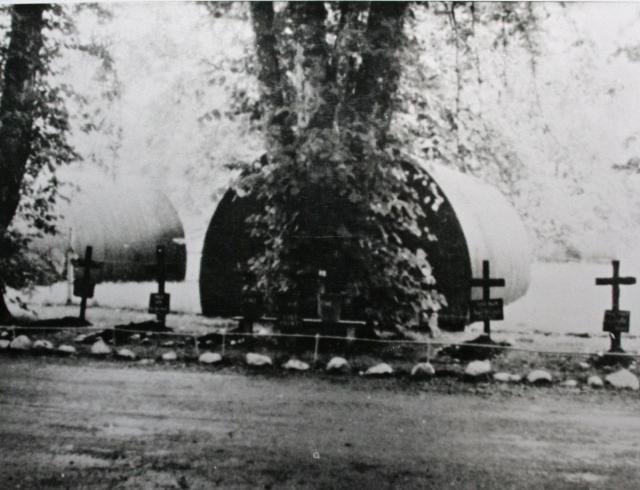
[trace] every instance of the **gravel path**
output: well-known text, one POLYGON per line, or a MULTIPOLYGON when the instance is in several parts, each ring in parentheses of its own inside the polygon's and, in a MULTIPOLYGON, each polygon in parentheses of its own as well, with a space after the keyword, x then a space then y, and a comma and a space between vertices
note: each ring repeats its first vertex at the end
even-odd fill
POLYGON ((112 363, 83 364, 39 358, 0 358, 0 480, 5 488, 506 488, 637 488, 640 477, 640 424, 638 395, 607 392, 573 393, 552 388, 528 388, 516 393, 493 388, 475 393, 448 394, 425 385, 399 386, 398 381, 308 376, 273 377, 117 366, 112 363))

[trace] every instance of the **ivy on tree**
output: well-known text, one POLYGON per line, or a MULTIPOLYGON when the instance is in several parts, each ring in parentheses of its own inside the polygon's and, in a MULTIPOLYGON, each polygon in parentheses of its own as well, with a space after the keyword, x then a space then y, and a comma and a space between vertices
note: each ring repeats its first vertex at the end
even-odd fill
POLYGON ((426 232, 415 225, 424 216, 414 188, 408 183, 418 167, 402 150, 390 128, 402 69, 402 52, 405 42, 403 26, 410 11, 406 2, 291 2, 274 8, 273 2, 250 3, 251 18, 255 36, 256 55, 266 153, 258 164, 246 167, 238 185, 240 192, 249 192, 263 204, 263 211, 248 218, 253 235, 265 243, 264 249, 249 261, 246 288, 261 291, 273 305, 279 293, 307 294, 313 291, 317 269, 327 270, 328 288, 375 307, 375 312, 387 327, 406 323, 431 298, 423 286, 434 281, 423 249, 407 245, 426 239, 426 232))

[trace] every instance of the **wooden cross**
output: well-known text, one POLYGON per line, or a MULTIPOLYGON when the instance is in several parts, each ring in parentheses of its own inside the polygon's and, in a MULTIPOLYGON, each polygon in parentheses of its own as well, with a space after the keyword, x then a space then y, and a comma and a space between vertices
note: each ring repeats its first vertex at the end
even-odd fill
POLYGON ((483 320, 484 324, 484 333, 490 337, 490 320, 503 320, 503 303, 502 299, 491 299, 491 287, 505 287, 505 280, 500 278, 490 278, 490 265, 488 260, 484 260, 482 278, 471 278, 471 287, 482 287, 482 300, 471 301, 471 321, 483 320))
POLYGON ((248 291, 242 293, 242 309, 243 315, 240 320, 239 325, 240 332, 252 333, 254 324, 260 317, 262 304, 262 297, 259 293, 252 291, 248 291))
POLYGON ((86 321, 86 316, 87 298, 93 298, 95 287, 95 281, 91 276, 91 269, 96 269, 101 267, 101 264, 92 260, 92 246, 86 246, 85 255, 83 259, 77 259, 72 261, 73 265, 83 269, 82 277, 78 278, 74 281, 74 288, 73 295, 81 298, 79 318, 82 321, 86 321))
POLYGON ((165 292, 166 273, 165 266, 165 247, 159 244, 156 249, 157 273, 158 290, 157 293, 151 293, 149 305, 149 313, 155 313, 159 323, 163 328, 166 323, 166 316, 170 310, 170 295, 165 292))
POLYGON ((299 303, 298 295, 288 292, 286 293, 280 293, 278 300, 279 300, 279 325, 283 330, 286 333, 299 331, 300 322, 299 303))
POLYGON ((612 309, 605 311, 605 316, 603 330, 611 333, 611 352, 622 352, 621 341, 621 332, 629 332, 630 311, 619 310, 620 289, 620 285, 632 285, 636 283, 636 277, 621 277, 619 274, 619 268, 620 264, 618 260, 612 260, 613 276, 608 278, 596 278, 596 285, 608 285, 612 286, 612 309))
POLYGON ((316 301, 316 313, 318 318, 322 318, 322 304, 323 298, 327 291, 326 283, 327 277, 327 272, 323 269, 319 269, 318 272, 317 284, 316 301))

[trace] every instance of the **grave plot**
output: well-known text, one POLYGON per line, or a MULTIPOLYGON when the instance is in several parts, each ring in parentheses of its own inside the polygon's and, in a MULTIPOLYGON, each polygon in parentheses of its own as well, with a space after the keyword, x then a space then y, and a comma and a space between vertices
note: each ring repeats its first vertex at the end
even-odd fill
MULTIPOLYGON (((34 240, 29 246, 37 253, 48 256, 54 264, 61 278, 67 281, 66 301, 70 305, 73 296, 80 297, 80 317, 69 317, 40 320, 24 320, 31 326, 88 326, 90 319, 86 317, 87 300, 94 297, 96 286, 103 282, 136 281, 156 280, 158 276, 158 261, 157 248, 162 247, 162 281, 181 281, 185 279, 186 265, 186 251, 183 226, 174 208, 166 196, 155 190, 92 180, 91 176, 83 176, 74 180, 75 187, 65 199, 59 199, 54 213, 61 216, 56 224, 58 232, 54 237, 48 235, 34 240)), ((155 296, 156 301, 164 302, 167 296, 155 296)))

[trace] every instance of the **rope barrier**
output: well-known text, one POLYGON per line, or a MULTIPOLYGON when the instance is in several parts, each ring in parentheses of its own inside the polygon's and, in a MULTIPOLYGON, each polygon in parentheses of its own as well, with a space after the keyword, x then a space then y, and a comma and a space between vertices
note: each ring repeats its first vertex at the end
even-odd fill
MULTIPOLYGON (((600 352, 542 349, 495 344, 464 342, 454 342, 443 340, 382 339, 349 338, 342 336, 322 335, 318 333, 314 334, 294 334, 273 332, 267 333, 255 333, 229 332, 225 330, 203 333, 191 332, 157 331, 141 329, 125 329, 107 328, 94 326, 88 327, 43 327, 7 326, 6 330, 12 330, 15 339, 15 331, 26 330, 31 331, 41 329, 45 331, 56 330, 60 332, 66 331, 83 332, 89 331, 94 332, 106 332, 111 331, 114 339, 116 331, 128 334, 138 334, 180 337, 184 338, 193 337, 196 350, 198 351, 198 337, 218 333, 221 337, 221 350, 223 356, 226 348, 226 337, 277 338, 306 339, 314 340, 314 360, 318 358, 320 340, 334 340, 348 343, 363 342, 387 345, 423 345, 430 351, 435 347, 468 347, 497 350, 521 352, 546 355, 560 355, 588 357, 601 355, 600 352)), ((607 356, 615 356, 640 358, 640 353, 614 352, 606 352, 607 356)))
MULTIPOLYGON (((151 266, 156 267, 158 262, 139 261, 135 261, 113 260, 95 260, 96 263, 102 265, 104 264, 109 265, 130 265, 151 266)), ((166 263, 170 264, 172 263, 169 259, 166 263)), ((175 263, 177 262, 172 262, 175 263)))

